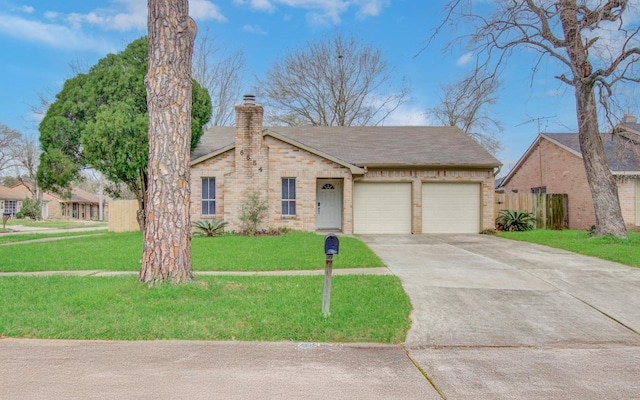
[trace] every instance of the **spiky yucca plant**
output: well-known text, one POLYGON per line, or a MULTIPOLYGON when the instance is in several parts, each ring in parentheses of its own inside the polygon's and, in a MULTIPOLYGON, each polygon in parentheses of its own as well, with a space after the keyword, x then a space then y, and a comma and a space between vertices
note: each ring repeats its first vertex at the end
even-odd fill
POLYGON ((504 231, 528 231, 533 230, 536 220, 530 212, 511 210, 500 210, 499 215, 496 219, 496 229, 504 231))

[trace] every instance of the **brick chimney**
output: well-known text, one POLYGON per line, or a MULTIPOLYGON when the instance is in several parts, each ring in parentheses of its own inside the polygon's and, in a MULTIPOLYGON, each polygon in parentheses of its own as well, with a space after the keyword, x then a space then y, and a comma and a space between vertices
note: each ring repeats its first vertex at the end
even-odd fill
POLYGON ((243 104, 235 106, 236 117, 235 134, 236 178, 243 180, 250 180, 249 185, 258 190, 266 189, 267 150, 263 143, 263 107, 255 102, 255 96, 247 94, 243 99, 243 104))
POLYGON ((623 116, 623 121, 622 119, 623 124, 635 124, 637 123, 637 119, 635 115, 630 113, 628 113, 623 116))

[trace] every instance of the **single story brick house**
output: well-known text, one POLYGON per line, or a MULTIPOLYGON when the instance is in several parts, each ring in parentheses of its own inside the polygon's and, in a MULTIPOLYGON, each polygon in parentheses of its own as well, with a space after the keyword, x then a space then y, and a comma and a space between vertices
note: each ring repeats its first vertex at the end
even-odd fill
MULTIPOLYGON (((570 229, 588 229, 595 224, 595 213, 590 189, 588 183, 577 133, 541 133, 501 183, 500 187, 504 192, 564 194, 568 194, 568 221, 570 229)), ((602 133, 606 156, 610 169, 616 180, 623 217, 628 230, 637 230, 640 226, 640 127, 632 115, 627 115, 614 130, 615 134, 609 133, 602 133)))
POLYGON ((251 191, 257 192, 267 203, 268 209, 262 228, 284 227, 304 231, 331 230, 351 234, 387 233, 402 234, 417 233, 466 232, 475 233, 494 227, 494 195, 495 171, 502 164, 475 141, 455 127, 323 127, 319 126, 263 127, 263 106, 255 104, 253 96, 245 96, 244 104, 236 106, 236 127, 213 127, 207 130, 191 156, 191 216, 193 221, 214 218, 227 221, 229 230, 239 230, 241 206, 251 191))
MULTIPOLYGON (((100 197, 78 188, 72 188, 71 198, 65 199, 54 193, 46 191, 42 193, 42 217, 45 219, 58 219, 99 220, 100 197)), ((27 182, 23 183, 18 183, 8 188, 23 199, 26 197, 32 197, 32 193, 25 185, 32 185, 27 182)), ((108 208, 107 199, 102 198, 104 219, 107 220, 108 208)))
MULTIPOLYGON (((57 197, 48 192, 42 192, 41 211, 42 219, 56 218, 60 218, 60 206, 57 201, 57 197)), ((22 199, 27 198, 32 198, 32 192, 30 191, 31 183, 27 182, 17 183, 11 186, 10 189, 21 196, 22 199)))

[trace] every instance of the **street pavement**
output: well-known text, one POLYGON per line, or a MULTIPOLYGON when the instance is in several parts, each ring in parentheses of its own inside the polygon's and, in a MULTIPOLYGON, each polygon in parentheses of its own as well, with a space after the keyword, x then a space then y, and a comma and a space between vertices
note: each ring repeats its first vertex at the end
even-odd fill
POLYGON ((399 277, 412 302, 411 327, 404 346, 357 344, 156 341, 148 342, 121 342, 0 339, 0 399, 168 398, 185 399, 450 399, 640 399, 640 269, 541 246, 483 235, 382 235, 359 237, 381 257, 391 272, 399 277))

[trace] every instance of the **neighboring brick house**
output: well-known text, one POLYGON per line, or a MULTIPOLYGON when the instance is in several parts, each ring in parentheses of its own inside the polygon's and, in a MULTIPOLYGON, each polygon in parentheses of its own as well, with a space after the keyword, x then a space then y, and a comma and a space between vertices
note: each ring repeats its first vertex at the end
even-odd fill
POLYGON ((257 192, 268 203, 268 212, 262 228, 286 227, 300 231, 336 230, 345 233, 386 233, 477 232, 494 227, 494 172, 501 164, 482 147, 457 128, 451 127, 331 127, 309 126, 263 128, 263 106, 255 104, 252 96, 245 96, 244 104, 236 106, 236 127, 213 127, 206 131, 197 147, 191 154, 192 221, 213 218, 227 220, 229 230, 241 230, 239 217, 242 205, 251 191, 257 192))
MULTIPOLYGON (((71 198, 67 199, 58 199, 61 209, 62 218, 84 220, 99 220, 99 209, 101 200, 99 196, 90 193, 78 188, 72 188, 71 198)), ((108 220, 108 205, 106 201, 102 199, 103 204, 104 220, 108 220)))
MULTIPOLYGON (((533 143, 501 183, 500 188, 506 192, 564 194, 568 194, 568 221, 570 229, 588 229, 595 224, 595 214, 593 202, 585 171, 577 133, 542 133, 533 143)), ((627 115, 621 124, 615 128, 616 135, 609 133, 602 134, 606 156, 610 169, 616 180, 623 217, 628 229, 636 230, 640 225, 640 133, 634 117, 627 115)))
MULTIPOLYGON (((56 196, 48 192, 42 193, 41 210, 41 214, 43 219, 59 219, 61 216, 61 207, 56 196)), ((33 196, 31 190, 27 186, 31 187, 31 183, 27 182, 22 183, 18 183, 11 186, 10 189, 18 193, 23 199, 27 197, 31 198, 33 196)))
MULTIPOLYGON (((99 196, 90 193, 78 188, 72 188, 71 199, 63 199, 59 195, 46 191, 42 195, 42 217, 45 219, 66 219, 95 220, 99 220, 99 206, 100 200, 99 196)), ((14 192, 22 199, 33 196, 31 192, 26 186, 31 184, 27 182, 23 183, 17 183, 9 188, 14 192)), ((107 213, 108 205, 103 198, 104 219, 107 220, 107 213)))

